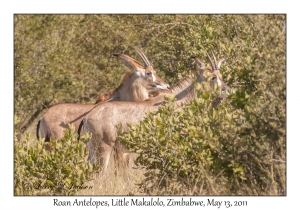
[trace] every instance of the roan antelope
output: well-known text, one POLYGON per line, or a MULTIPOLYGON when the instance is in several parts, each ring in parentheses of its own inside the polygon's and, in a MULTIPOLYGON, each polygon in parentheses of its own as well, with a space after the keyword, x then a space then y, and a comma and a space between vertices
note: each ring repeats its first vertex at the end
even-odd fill
MULTIPOLYGON (((160 91, 159 95, 143 102, 115 102, 99 104, 92 109, 83 119, 83 127, 84 133, 91 132, 92 136, 88 143, 89 153, 89 159, 92 163, 98 160, 102 169, 103 174, 107 168, 110 156, 114 148, 126 153, 129 151, 121 145, 117 140, 117 130, 116 126, 120 124, 122 125, 123 130, 128 130, 127 124, 137 124, 142 121, 147 113, 157 111, 160 104, 164 103, 164 95, 175 94, 176 103, 180 104, 186 101, 190 101, 196 97, 196 91, 193 84, 193 80, 190 78, 186 78, 182 80, 175 86, 168 90, 160 91)), ((195 73, 197 83, 202 83, 204 79, 205 64, 198 58, 193 56, 191 57, 195 59, 197 66, 197 71, 195 73)), ((215 74, 211 71, 213 77, 210 82, 211 86, 215 81, 214 76, 217 76, 217 83, 220 87, 222 84, 220 74, 215 74)), ((224 59, 214 62, 210 59, 212 65, 214 70, 215 65, 219 69, 220 66, 224 59)))
MULTIPOLYGON (((136 60, 124 54, 112 54, 117 57, 128 67, 134 71, 126 75, 123 80, 121 85, 117 89, 112 92, 99 97, 98 101, 101 103, 107 103, 104 101, 143 101, 149 98, 149 92, 160 90, 168 89, 169 85, 156 75, 155 71, 146 57, 143 52, 139 52, 143 59, 146 66, 144 67, 136 60)), ((96 104, 80 104, 64 103, 62 104, 57 104, 49 108, 49 109, 40 120, 37 125, 37 138, 45 138, 46 143, 52 139, 61 139, 64 135, 64 131, 67 127, 67 123, 74 126, 77 131, 79 125, 83 118, 96 104)))

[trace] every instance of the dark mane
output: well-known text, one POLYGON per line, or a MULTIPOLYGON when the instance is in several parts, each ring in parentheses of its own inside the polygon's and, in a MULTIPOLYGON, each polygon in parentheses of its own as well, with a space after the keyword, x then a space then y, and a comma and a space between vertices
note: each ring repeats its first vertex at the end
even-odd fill
POLYGON ((192 85, 192 79, 189 77, 185 77, 185 78, 181 80, 178 84, 174 86, 170 89, 173 92, 171 93, 177 94, 181 92, 186 89, 192 85))
POLYGON ((190 77, 186 77, 180 81, 174 86, 167 90, 161 90, 156 92, 155 95, 164 94, 174 94, 176 95, 188 88, 188 87, 192 85, 192 79, 190 77))

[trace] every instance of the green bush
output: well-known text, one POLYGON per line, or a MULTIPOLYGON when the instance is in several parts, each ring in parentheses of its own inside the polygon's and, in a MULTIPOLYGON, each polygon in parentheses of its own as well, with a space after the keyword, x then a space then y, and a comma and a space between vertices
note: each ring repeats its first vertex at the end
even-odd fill
POLYGON ((158 113, 150 114, 138 125, 130 125, 131 131, 120 135, 121 142, 133 152, 139 154, 135 162, 139 166, 146 168, 145 179, 139 184, 146 193, 153 194, 226 195, 285 195, 285 129, 284 124, 285 118, 276 118, 276 111, 270 107, 283 108, 280 103, 269 102, 269 106, 258 106, 262 101, 248 102, 245 109, 236 109, 234 101, 230 98, 237 98, 239 93, 232 92, 227 94, 228 98, 216 109, 211 107, 211 102, 216 95, 215 93, 199 91, 196 99, 184 105, 181 111, 176 111, 177 107, 173 100, 165 105, 160 107, 158 113), (271 120, 275 121, 267 126, 265 122, 271 120))
POLYGON ((52 141, 48 143, 44 143, 44 139, 37 141, 31 139, 29 135, 26 135, 26 140, 19 142, 15 139, 14 154, 14 195, 72 195, 79 189, 85 187, 83 182, 90 180, 94 172, 97 172, 98 166, 87 162, 88 152, 85 144, 88 140, 90 135, 86 135, 77 140, 77 134, 69 127, 65 132, 64 138, 58 141, 52 141), (51 147, 53 151, 46 151, 44 147, 51 147))
MULTIPOLYGON (((139 155, 135 163, 147 168, 146 179, 141 184, 142 189, 151 194, 191 194, 222 195, 286 195, 286 53, 285 15, 202 15, 200 16, 186 16, 181 19, 177 16, 182 22, 178 25, 170 21, 169 27, 173 27, 164 38, 165 42, 159 42, 162 49, 168 49, 169 54, 164 55, 163 50, 160 58, 172 57, 173 53, 177 61, 170 61, 173 69, 179 76, 185 68, 191 70, 195 69, 188 55, 197 55, 200 59, 205 59, 205 52, 213 51, 218 58, 225 57, 227 62, 222 65, 220 70, 224 80, 232 89, 223 103, 214 110, 209 106, 216 93, 199 92, 198 98, 183 106, 181 112, 174 112, 175 106, 172 102, 160 108, 157 114, 151 114, 139 125, 133 125, 131 132, 123 134, 120 138, 123 144, 139 155), (186 33, 184 37, 181 33, 186 33)), ((159 64, 164 65, 164 61, 159 64)))

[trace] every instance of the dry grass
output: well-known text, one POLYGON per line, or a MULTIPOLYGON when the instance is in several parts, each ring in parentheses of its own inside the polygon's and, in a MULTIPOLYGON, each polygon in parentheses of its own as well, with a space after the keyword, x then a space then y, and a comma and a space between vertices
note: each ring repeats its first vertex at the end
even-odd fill
POLYGON ((137 184, 144 178, 142 169, 135 169, 133 161, 133 156, 130 161, 129 168, 123 168, 117 169, 114 164, 113 158, 111 158, 109 166, 106 174, 102 176, 94 173, 94 179, 84 184, 86 186, 92 186, 92 189, 87 189, 79 190, 76 195, 82 196, 105 195, 117 195, 121 196, 132 195, 145 195, 141 193, 137 184))

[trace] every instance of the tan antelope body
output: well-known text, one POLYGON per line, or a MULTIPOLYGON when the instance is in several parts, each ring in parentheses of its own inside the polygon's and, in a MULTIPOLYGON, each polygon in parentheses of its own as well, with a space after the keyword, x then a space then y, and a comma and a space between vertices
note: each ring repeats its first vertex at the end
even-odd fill
MULTIPOLYGON (((89 159, 94 162, 98 159, 100 160, 100 164, 103 168, 105 170, 108 164, 109 158, 114 148, 115 148, 123 152, 128 153, 128 151, 119 144, 116 141, 117 132, 116 125, 121 124, 124 130, 128 129, 127 128, 127 123, 134 124, 138 124, 144 118, 147 113, 156 111, 161 103, 164 102, 164 96, 167 94, 172 94, 172 92, 166 93, 157 96, 146 101, 140 102, 116 102, 106 103, 100 104, 94 107, 83 119, 83 127, 84 133, 91 132, 92 134, 91 140, 88 142, 89 154, 89 159)), ((189 86, 192 83, 188 83, 189 86)))
MULTIPOLYGON (((127 124, 137 124, 144 119, 147 113, 157 111, 160 104, 164 103, 164 96, 170 94, 175 94, 177 101, 175 102, 181 104, 181 103, 195 98, 196 94, 192 79, 186 78, 173 87, 169 90, 162 91, 158 96, 152 98, 147 101, 139 102, 115 102, 100 104, 94 107, 83 119, 83 128, 84 132, 91 132, 92 136, 90 141, 88 142, 89 154, 89 158, 93 163, 98 159, 104 173, 108 165, 109 159, 113 149, 116 148, 124 152, 129 152, 117 141, 117 130, 116 126, 121 124, 124 131, 128 130, 127 124)), ((197 83, 202 83, 204 79, 204 70, 205 68, 203 63, 200 59, 193 56, 196 62, 198 71, 195 74, 197 83)), ((212 78, 211 85, 216 82, 220 86, 222 81, 215 81, 212 78)), ((219 68, 223 60, 222 58, 216 65, 219 68)), ((217 80, 222 79, 216 74, 217 80)), ((212 75, 215 76, 214 72, 211 71, 212 75)))
MULTIPOLYGON (((168 89, 169 85, 156 75, 156 73, 148 60, 142 52, 139 52, 143 59, 147 67, 144 67, 136 60, 124 54, 115 54, 125 65, 133 70, 133 72, 125 76, 120 86, 114 91, 99 97, 98 102, 101 103, 107 103, 107 101, 143 101, 148 99, 150 92, 159 90, 168 89)), ((96 104, 73 104, 65 103, 63 104, 58 104, 51 107, 49 109, 40 120, 37 127, 37 138, 45 138, 45 141, 50 141, 50 139, 61 139, 64 135, 64 131, 67 127, 67 123, 75 126, 76 131, 78 129, 79 125, 83 118, 96 104)))

